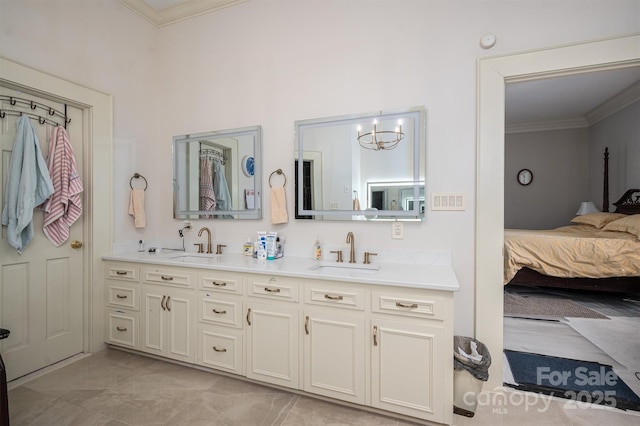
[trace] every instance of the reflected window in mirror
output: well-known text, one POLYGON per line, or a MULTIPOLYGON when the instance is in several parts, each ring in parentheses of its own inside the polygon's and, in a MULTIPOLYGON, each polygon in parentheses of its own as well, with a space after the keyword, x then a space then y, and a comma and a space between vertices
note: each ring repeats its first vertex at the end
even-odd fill
POLYGON ((320 220, 420 220, 424 218, 426 111, 422 106, 392 111, 379 111, 374 113, 295 121, 297 149, 295 153, 296 171, 296 218, 320 220), (370 186, 383 183, 386 187, 371 193, 370 186), (388 194, 396 190, 395 196, 388 194))
POLYGON ((262 193, 261 169, 261 126, 249 127, 175 136, 173 140, 173 153, 174 217, 181 219, 262 219, 261 197, 262 193))

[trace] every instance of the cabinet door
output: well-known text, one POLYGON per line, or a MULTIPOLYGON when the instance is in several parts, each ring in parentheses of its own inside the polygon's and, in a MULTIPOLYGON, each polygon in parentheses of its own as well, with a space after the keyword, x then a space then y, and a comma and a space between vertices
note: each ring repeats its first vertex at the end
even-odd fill
POLYGON ((164 318, 166 297, 163 292, 164 289, 149 286, 145 286, 143 290, 142 299, 142 319, 141 317, 143 335, 142 338, 141 350, 158 355, 164 355, 165 351, 165 333, 166 335, 164 318))
POLYGON ((165 289, 164 292, 166 296, 165 305, 166 309, 165 314, 165 321, 167 321, 167 344, 165 356, 170 358, 188 362, 194 362, 194 328, 195 318, 194 303, 195 297, 193 293, 171 289, 165 289))
POLYGON ((326 310, 310 310, 304 313, 304 391, 319 394, 359 404, 365 404, 365 321, 363 315, 355 316, 345 315, 326 310))
POLYGON ((444 409, 443 378, 444 362, 451 362, 450 357, 446 359, 443 355, 450 348, 444 348, 444 329, 437 326, 424 325, 416 322, 410 323, 373 319, 372 326, 372 406, 391 411, 437 422, 442 422, 444 409))
POLYGON ((193 329, 195 320, 194 305, 195 298, 192 292, 178 290, 162 286, 144 286, 142 298, 142 328, 143 332, 141 350, 158 355, 187 362, 194 362, 194 348, 193 329))
POLYGON ((246 316, 247 326, 246 331, 247 349, 247 377, 253 379, 293 388, 299 388, 299 311, 297 307, 278 304, 265 305, 253 302, 248 302, 246 316))

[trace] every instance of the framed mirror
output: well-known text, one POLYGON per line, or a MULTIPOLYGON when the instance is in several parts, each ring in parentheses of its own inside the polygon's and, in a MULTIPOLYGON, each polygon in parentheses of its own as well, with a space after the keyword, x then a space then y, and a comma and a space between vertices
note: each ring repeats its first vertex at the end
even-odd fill
POLYGON ((173 166, 174 218, 183 219, 262 219, 261 195, 262 197, 261 126, 248 127, 177 136, 173 137, 173 166))
POLYGON ((426 111, 423 106, 406 109, 299 121, 295 121, 296 139, 295 219, 328 220, 423 220, 425 211, 426 111))

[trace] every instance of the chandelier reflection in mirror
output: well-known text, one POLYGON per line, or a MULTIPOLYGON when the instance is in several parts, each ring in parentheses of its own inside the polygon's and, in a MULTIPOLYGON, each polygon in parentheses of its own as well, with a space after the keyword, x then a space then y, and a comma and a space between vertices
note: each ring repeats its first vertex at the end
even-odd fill
POLYGON ((398 120, 398 126, 393 131, 389 130, 377 130, 377 120, 374 119, 373 124, 373 130, 367 133, 361 134, 362 127, 358 126, 358 141, 361 147, 366 149, 378 151, 381 150, 389 150, 394 149, 405 136, 405 135, 402 131, 401 120, 398 120))

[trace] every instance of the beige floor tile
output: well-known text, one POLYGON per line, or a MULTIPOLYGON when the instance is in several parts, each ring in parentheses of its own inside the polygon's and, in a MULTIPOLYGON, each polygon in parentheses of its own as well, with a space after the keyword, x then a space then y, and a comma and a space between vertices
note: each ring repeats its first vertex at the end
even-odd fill
MULTIPOLYGON (((257 425, 312 426, 319 425, 414 426, 411 422, 311 398, 253 383, 120 351, 108 349, 25 383, 9 392, 11 426, 90 425, 111 426, 156 425, 216 426, 220 425, 239 426, 257 425)), ((571 402, 519 391, 509 388, 500 388, 497 394, 482 391, 474 418, 453 415, 453 426, 538 426, 551 425, 574 426, 598 425, 633 426, 640 425, 640 413, 591 407, 571 407, 571 402)))
POLYGON ((288 426, 313 426, 330 425, 334 426, 343 425, 360 425, 364 426, 383 425, 398 425, 398 420, 393 418, 379 415, 360 410, 306 397, 300 397, 296 404, 291 410, 282 424, 288 426))

